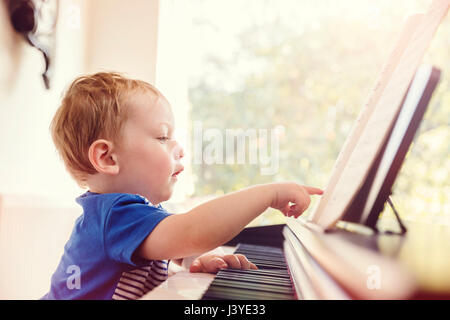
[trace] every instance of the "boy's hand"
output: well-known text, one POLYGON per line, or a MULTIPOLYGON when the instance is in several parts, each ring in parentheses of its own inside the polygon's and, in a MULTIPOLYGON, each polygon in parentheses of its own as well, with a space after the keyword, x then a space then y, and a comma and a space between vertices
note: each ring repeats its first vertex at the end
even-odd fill
POLYGON ((195 259, 192 263, 190 267, 190 272, 194 273, 198 272, 213 273, 217 273, 221 269, 229 268, 238 269, 252 269, 256 270, 257 268, 254 264, 249 261, 244 255, 240 254, 221 255, 213 254, 207 254, 199 257, 195 259))
POLYGON ((273 183, 274 189, 274 194, 272 202, 270 207, 280 210, 287 217, 293 216, 297 218, 307 209, 310 203, 310 195, 319 195, 324 194, 322 190, 318 188, 306 186, 302 186, 298 184, 291 182, 286 183, 273 183))

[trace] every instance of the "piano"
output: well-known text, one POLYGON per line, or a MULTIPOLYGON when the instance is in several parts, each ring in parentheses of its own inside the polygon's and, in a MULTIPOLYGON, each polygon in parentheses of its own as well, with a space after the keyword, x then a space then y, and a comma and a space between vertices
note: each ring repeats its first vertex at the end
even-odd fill
MULTIPOLYGON (((356 226, 350 227, 344 223, 332 231, 322 232, 304 222, 288 218, 287 224, 246 228, 223 247, 226 252, 242 253, 258 266, 259 270, 243 270, 223 269, 216 274, 192 273, 180 268, 163 283, 142 298, 150 300, 267 300, 328 299, 337 300, 360 299, 450 299, 450 226, 405 221, 408 231, 405 235, 388 233, 375 234, 370 230, 356 226)), ((392 228, 393 219, 382 223, 392 228)))

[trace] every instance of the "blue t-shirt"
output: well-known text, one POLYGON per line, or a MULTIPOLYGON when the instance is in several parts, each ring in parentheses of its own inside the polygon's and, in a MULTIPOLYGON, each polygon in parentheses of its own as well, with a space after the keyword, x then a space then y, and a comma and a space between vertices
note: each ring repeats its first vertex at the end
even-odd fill
POLYGON ((93 193, 88 191, 75 200, 83 207, 83 214, 77 219, 69 241, 66 243, 61 261, 52 277, 50 291, 41 299, 135 299, 140 297, 163 281, 167 278, 167 261, 146 260, 138 257, 135 251, 143 241, 157 225, 162 220, 171 215, 160 206, 154 206, 142 196, 122 193, 102 194, 93 193))

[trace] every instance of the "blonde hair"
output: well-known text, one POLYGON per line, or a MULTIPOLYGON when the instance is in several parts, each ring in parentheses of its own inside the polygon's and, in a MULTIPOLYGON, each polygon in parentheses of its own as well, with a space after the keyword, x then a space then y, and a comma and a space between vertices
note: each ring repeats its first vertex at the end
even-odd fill
POLYGON ((157 97, 162 96, 160 92, 150 84, 140 80, 129 79, 116 72, 102 72, 89 75, 81 76, 75 79, 65 93, 61 103, 51 123, 50 128, 53 141, 69 173, 81 187, 86 187, 87 174, 93 174, 97 172, 88 158, 88 151, 91 144, 98 139, 109 139, 115 141, 120 133, 121 127, 127 116, 127 105, 126 100, 129 93, 138 89, 155 94, 157 97))

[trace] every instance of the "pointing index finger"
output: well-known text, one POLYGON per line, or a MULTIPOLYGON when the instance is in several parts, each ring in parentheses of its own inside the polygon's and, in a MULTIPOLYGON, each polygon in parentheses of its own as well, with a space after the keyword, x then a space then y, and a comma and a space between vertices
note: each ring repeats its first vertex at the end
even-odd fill
POLYGON ((313 187, 307 186, 303 186, 304 188, 308 193, 308 194, 313 195, 322 195, 324 191, 321 189, 313 187))

